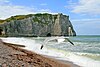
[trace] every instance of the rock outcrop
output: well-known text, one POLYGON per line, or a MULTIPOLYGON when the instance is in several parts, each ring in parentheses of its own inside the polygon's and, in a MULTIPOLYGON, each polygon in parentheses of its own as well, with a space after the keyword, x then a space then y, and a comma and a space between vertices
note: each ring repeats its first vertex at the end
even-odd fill
POLYGON ((2 23, 0 23, 0 29, 4 30, 3 31, 3 34, 7 36, 47 36, 48 34, 52 36, 75 36, 76 34, 71 23, 69 19, 69 16, 64 15, 61 13, 53 15, 51 14, 43 13, 45 14, 38 14, 40 13, 36 14, 22 15, 13 16, 5 20, 4 19, 2 23))

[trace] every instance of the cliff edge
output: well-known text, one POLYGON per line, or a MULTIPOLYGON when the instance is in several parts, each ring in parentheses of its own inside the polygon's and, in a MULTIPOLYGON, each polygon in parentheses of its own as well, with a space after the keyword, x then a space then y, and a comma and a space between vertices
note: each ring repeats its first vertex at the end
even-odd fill
POLYGON ((9 18, 8 18, 5 20, 0 20, 0 34, 7 36, 76 36, 76 32, 75 32, 71 23, 69 19, 69 16, 64 15, 61 13, 56 14, 54 15, 46 13, 43 14, 39 13, 37 14, 33 14, 23 15, 19 15, 13 16, 9 18))

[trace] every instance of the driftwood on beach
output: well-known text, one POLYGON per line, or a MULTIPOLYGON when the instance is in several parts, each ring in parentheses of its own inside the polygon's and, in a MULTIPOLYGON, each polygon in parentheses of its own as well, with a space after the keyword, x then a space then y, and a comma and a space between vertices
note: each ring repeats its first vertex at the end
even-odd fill
POLYGON ((10 47, 10 45, 20 47, 25 47, 25 45, 21 45, 9 43, 3 42, 5 45, 9 45, 10 47))

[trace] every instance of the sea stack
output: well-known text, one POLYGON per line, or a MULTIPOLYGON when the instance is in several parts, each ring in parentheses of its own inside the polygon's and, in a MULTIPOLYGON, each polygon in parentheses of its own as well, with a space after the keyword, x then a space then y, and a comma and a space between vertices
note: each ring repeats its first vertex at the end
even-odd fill
POLYGON ((0 20, 0 29, 2 34, 3 32, 3 35, 8 36, 49 36, 47 35, 52 36, 76 36, 76 32, 75 32, 71 23, 69 19, 69 16, 65 15, 61 14, 63 13, 54 14, 56 15, 52 14, 45 13, 41 14, 43 13, 39 13, 35 14, 21 15, 19 15, 13 16, 4 20, 0 20))

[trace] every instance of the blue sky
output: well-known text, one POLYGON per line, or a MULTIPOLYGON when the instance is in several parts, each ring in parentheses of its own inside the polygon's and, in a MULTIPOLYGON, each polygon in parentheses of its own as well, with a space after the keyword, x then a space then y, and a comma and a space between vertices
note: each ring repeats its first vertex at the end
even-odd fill
POLYGON ((25 14, 36 13, 40 12, 43 13, 47 12, 45 13, 54 13, 52 14, 58 13, 62 13, 70 16, 70 19, 77 34, 80 35, 100 35, 100 0, 0 0, 0 19, 4 19, 14 15, 25 14))

